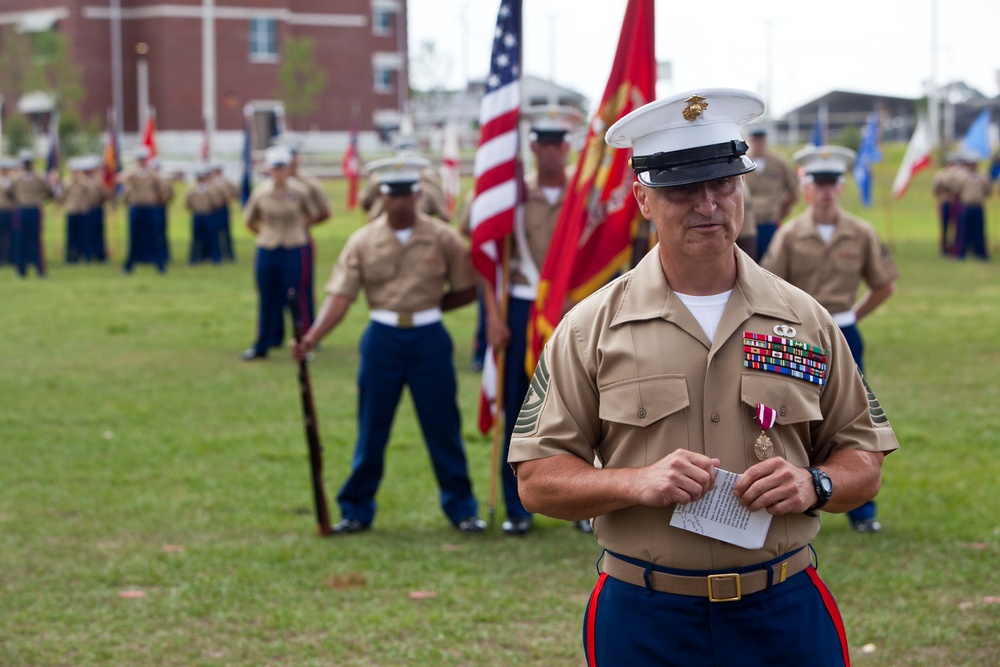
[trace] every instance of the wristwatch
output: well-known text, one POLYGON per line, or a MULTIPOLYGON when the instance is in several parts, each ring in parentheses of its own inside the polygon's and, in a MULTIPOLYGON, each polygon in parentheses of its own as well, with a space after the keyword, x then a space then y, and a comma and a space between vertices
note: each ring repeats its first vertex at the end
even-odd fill
POLYGON ((833 492, 833 483, 830 477, 823 471, 817 468, 811 467, 806 467, 812 476, 815 491, 817 495, 817 502, 804 513, 810 516, 816 516, 815 511, 826 505, 830 498, 833 492))

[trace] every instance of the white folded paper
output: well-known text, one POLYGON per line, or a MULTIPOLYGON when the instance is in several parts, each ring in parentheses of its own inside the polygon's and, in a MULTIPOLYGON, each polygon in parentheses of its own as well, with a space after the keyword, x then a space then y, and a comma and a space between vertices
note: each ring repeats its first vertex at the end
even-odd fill
POLYGON ((697 501, 676 507, 670 522, 671 526, 710 537, 748 549, 758 549, 763 546, 772 517, 766 510, 762 509, 752 513, 742 506, 733 494, 733 488, 739 478, 737 474, 717 468, 714 488, 697 501))

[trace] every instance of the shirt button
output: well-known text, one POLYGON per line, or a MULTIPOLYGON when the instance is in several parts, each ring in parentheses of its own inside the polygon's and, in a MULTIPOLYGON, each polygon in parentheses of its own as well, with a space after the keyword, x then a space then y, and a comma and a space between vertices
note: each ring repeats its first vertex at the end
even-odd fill
POLYGON ((638 418, 643 419, 646 417, 647 413, 644 407, 639 407, 636 414, 638 418))
POLYGON ((788 412, 788 411, 786 406, 782 406, 779 410, 780 415, 782 416, 786 416, 788 412))
POLYGON ((720 415, 716 412, 711 413, 711 418, 712 422, 718 423, 720 420, 720 415))

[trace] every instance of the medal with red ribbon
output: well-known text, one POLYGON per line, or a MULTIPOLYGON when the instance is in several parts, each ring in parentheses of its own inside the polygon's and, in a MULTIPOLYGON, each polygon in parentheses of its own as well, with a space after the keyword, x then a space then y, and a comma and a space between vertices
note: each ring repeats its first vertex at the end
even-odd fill
POLYGON ((766 431, 773 427, 776 421, 777 414, 776 410, 758 402, 756 409, 755 419, 760 425, 762 430, 754 444, 754 452, 759 461, 763 461, 769 458, 773 455, 773 443, 766 433, 766 431))

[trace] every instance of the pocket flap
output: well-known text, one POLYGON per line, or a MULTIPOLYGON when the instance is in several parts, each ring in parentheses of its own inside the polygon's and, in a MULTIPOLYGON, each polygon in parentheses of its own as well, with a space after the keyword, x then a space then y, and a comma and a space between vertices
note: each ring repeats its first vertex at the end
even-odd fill
POLYGON ((789 424, 822 420, 822 412, 820 406, 820 387, 806 382, 777 375, 772 376, 761 373, 743 374, 741 386, 741 400, 755 412, 758 402, 777 411, 776 423, 781 424, 789 424))
POLYGON ((652 424, 667 416, 690 406, 686 380, 683 376, 670 375, 632 379, 616 383, 600 389, 601 396, 599 414, 601 420, 642 427, 652 424))

